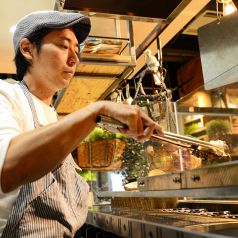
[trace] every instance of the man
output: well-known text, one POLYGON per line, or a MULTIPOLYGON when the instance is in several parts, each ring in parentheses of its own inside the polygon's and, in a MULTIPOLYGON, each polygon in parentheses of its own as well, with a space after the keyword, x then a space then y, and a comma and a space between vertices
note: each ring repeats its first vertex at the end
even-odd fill
POLYGON ((74 74, 78 62, 79 44, 83 42, 89 33, 90 29, 90 21, 88 17, 77 13, 65 13, 53 11, 34 12, 21 19, 17 25, 13 38, 15 53, 15 62, 17 70, 17 77, 20 83, 10 84, 0 80, 0 179, 0 234, 5 237, 73 237, 75 233, 84 223, 87 215, 87 201, 88 187, 84 180, 76 173, 74 163, 70 154, 95 126, 95 119, 97 115, 104 115, 112 117, 126 124, 129 128, 120 131, 124 134, 142 140, 149 138, 154 130, 163 135, 161 128, 142 112, 138 107, 113 103, 108 101, 99 101, 91 104, 69 115, 58 121, 56 113, 51 104, 53 96, 57 91, 67 87, 74 74))

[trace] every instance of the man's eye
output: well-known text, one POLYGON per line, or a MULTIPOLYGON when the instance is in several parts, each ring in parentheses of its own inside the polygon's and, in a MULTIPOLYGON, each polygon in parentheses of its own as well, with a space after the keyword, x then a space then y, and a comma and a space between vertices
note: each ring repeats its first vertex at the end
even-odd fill
POLYGON ((66 45, 61 45, 62 48, 67 49, 68 49, 68 46, 66 45))

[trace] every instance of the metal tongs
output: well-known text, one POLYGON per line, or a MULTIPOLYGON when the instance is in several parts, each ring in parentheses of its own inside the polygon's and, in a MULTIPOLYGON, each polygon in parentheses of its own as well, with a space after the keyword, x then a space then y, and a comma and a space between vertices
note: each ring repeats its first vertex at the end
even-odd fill
MULTIPOLYGON (((222 148, 205 141, 200 140, 195 138, 181 135, 165 131, 163 136, 161 136, 153 134, 151 137, 152 140, 158 140, 166 142, 174 145, 180 147, 192 150, 198 150, 198 147, 206 148, 215 153, 215 155, 225 157, 230 157, 222 148)), ((99 115, 101 116, 97 116, 96 121, 96 123, 100 126, 110 129, 111 128, 118 130, 120 133, 120 129, 127 129, 127 125, 124 124, 119 121, 107 116, 99 115)))

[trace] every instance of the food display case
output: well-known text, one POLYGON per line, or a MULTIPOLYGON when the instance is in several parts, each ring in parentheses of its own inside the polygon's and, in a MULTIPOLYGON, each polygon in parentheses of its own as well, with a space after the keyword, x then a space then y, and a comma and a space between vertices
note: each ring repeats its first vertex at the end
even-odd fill
POLYGON ((237 134, 237 117, 238 113, 237 102, 237 83, 206 91, 204 85, 190 94, 174 103, 172 112, 176 122, 177 134, 186 138, 191 138, 192 147, 186 147, 174 145, 170 146, 170 143, 161 141, 148 141, 141 144, 129 143, 121 158, 123 162, 121 168, 115 171, 107 172, 97 172, 96 186, 92 190, 94 194, 94 205, 90 207, 87 224, 112 233, 120 237, 238 237, 238 217, 237 212, 238 184, 237 173, 238 169, 237 154, 238 145, 237 134), (202 145, 194 146, 193 140, 215 145, 214 149, 202 145), (220 146, 225 154, 218 153, 215 146, 220 146), (151 167, 151 155, 155 161, 151 167), (139 168, 145 172, 142 176, 139 168), (134 149, 134 157, 132 152, 134 149))

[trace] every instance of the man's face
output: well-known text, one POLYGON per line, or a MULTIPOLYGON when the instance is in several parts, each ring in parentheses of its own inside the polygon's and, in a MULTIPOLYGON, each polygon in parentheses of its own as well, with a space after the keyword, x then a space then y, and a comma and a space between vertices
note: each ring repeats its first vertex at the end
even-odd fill
POLYGON ((79 45, 75 34, 71 28, 67 28, 63 29, 55 30, 46 35, 43 39, 41 48, 38 53, 35 47, 34 52, 34 56, 31 65, 32 66, 30 70, 31 74, 36 76, 38 80, 45 83, 49 88, 56 91, 63 88, 67 86, 75 73, 76 67, 79 61, 78 58, 79 45))

